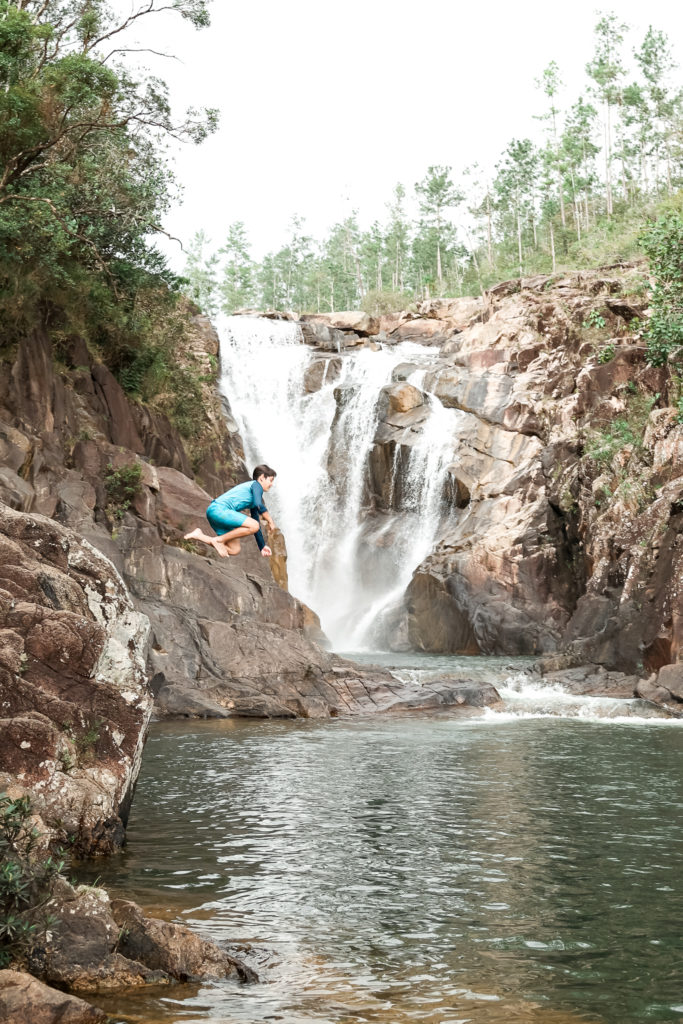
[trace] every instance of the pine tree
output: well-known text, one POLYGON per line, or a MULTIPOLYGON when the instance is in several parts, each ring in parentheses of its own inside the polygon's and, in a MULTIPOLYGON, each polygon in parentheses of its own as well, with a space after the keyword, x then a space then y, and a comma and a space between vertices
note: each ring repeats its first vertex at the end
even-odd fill
POLYGON ((254 301, 253 264, 249 254, 249 247, 244 222, 238 221, 230 225, 225 243, 218 253, 223 256, 222 275, 218 288, 223 312, 230 314, 238 309, 250 306, 254 301))
POLYGON ((385 256, 386 262, 391 268, 391 288, 393 292, 404 292, 407 286, 406 278, 409 256, 410 232, 410 226, 405 210, 404 203, 406 194, 404 186, 398 182, 394 189, 392 200, 387 205, 389 220, 385 241, 385 256))
POLYGON ((613 172, 612 168, 613 154, 613 109, 621 100, 621 82, 624 72, 620 49, 628 26, 620 22, 614 13, 607 13, 599 20, 595 28, 596 44, 594 57, 586 66, 586 72, 594 83, 594 91, 602 103, 605 115, 604 122, 604 142, 606 209, 608 217, 613 214, 613 172))
POLYGON ((187 291, 189 295, 206 314, 210 316, 215 315, 218 311, 217 291, 218 285, 218 255, 209 251, 211 242, 203 230, 196 232, 188 248, 184 276, 187 281, 187 291))
POLYGON ((451 179, 451 167, 435 165, 428 167, 425 178, 415 184, 422 220, 421 242, 419 246, 423 252, 423 258, 427 263, 427 254, 430 244, 434 244, 435 254, 435 276, 441 292, 444 278, 443 258, 445 249, 453 240, 453 227, 446 219, 446 211, 459 205, 464 199, 464 195, 456 189, 451 179))
POLYGON ((535 192, 538 155, 531 140, 512 140, 508 146, 501 161, 496 166, 497 173, 494 185, 502 230, 506 233, 507 223, 511 216, 515 224, 519 277, 523 276, 523 235, 525 225, 529 222, 535 226, 535 192))

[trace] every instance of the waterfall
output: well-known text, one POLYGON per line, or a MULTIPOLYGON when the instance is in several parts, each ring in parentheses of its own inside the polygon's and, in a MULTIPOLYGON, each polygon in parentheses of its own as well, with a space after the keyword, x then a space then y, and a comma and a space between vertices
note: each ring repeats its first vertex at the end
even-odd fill
POLYGON ((387 642, 380 629, 387 612, 399 601, 417 565, 430 553, 439 529, 445 468, 452 459, 457 412, 445 409, 434 395, 427 396, 430 411, 419 432, 411 434, 410 447, 396 446, 396 452, 410 452, 402 458, 400 498, 395 509, 376 516, 361 516, 367 499, 366 468, 378 421, 377 398, 399 363, 410 361, 419 367, 407 378, 418 387, 438 353, 411 343, 323 356, 303 343, 297 323, 246 317, 228 317, 220 321, 222 385, 241 431, 248 467, 263 461, 277 469, 278 478, 267 499, 276 523, 282 528, 287 542, 290 591, 319 613, 323 627, 336 649, 350 650, 387 642), (320 387, 308 393, 304 385, 306 372, 319 358, 329 358, 320 387))

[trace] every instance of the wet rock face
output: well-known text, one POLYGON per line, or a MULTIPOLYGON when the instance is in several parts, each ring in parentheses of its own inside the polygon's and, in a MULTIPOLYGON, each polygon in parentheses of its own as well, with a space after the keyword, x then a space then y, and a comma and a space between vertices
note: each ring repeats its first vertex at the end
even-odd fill
POLYGON ((337 380, 341 371, 341 359, 337 357, 326 358, 320 357, 313 360, 305 372, 303 382, 304 390, 309 394, 319 391, 323 385, 330 384, 337 380))
POLYGON ((146 679, 145 662, 149 627, 146 618, 134 609, 122 581, 112 564, 87 542, 60 525, 41 516, 18 513, 0 504, 0 728, 4 739, 0 747, 0 768, 3 784, 27 791, 47 828, 69 836, 78 848, 89 854, 109 852, 120 845, 130 797, 138 773, 146 729, 153 705, 146 679))

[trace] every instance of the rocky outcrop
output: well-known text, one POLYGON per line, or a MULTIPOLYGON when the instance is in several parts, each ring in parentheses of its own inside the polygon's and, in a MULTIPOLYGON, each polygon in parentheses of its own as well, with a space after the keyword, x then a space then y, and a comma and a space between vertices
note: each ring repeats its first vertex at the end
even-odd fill
POLYGON ((240 961, 181 925, 147 917, 136 903, 123 900, 111 901, 104 889, 82 886, 75 889, 63 882, 60 893, 53 898, 48 906, 56 921, 44 944, 33 950, 30 969, 43 981, 70 992, 90 994, 208 979, 229 979, 242 982, 258 981, 256 974, 240 961))
POLYGON ((11 970, 0 970, 0 1023, 5 1024, 25 1024, 29 1021, 33 1024, 105 1024, 108 1018, 105 1013, 81 999, 49 987, 28 974, 11 970))
MULTIPOLYGON (((69 341, 58 371, 47 331, 37 331, 20 343, 14 363, 0 365, 0 449, 5 464, 0 479, 0 497, 16 510, 38 512, 77 532, 111 560, 128 588, 134 604, 152 623, 146 666, 155 694, 158 713, 177 715, 286 715, 335 713, 345 704, 334 692, 333 659, 312 641, 323 639, 317 616, 286 592, 286 551, 281 534, 274 535, 274 562, 260 557, 254 542, 245 543, 240 558, 223 561, 203 545, 183 541, 184 534, 196 526, 206 527, 204 512, 212 497, 246 477, 239 436, 230 430, 230 418, 210 383, 205 385, 205 406, 198 440, 186 445, 163 413, 130 401, 108 369, 76 338, 69 341), (133 495, 121 490, 122 482, 133 479, 133 495)), ((208 380, 216 380, 217 335, 207 320, 196 316, 186 338, 184 358, 208 380)), ((321 358, 318 380, 311 374, 311 389, 330 382, 340 369, 338 358, 321 358)), ((57 757, 62 748, 54 737, 45 740, 57 757)), ((23 710, 39 711, 27 696, 23 710)), ((16 699, 9 713, 17 714, 16 699)))
POLYGON ((342 311, 333 313, 304 314, 299 318, 302 324, 322 325, 335 330, 352 333, 360 337, 370 337, 378 334, 380 327, 379 320, 365 312, 356 310, 357 311, 342 311))
POLYGON ((121 844, 132 791, 139 770, 146 730, 153 709, 145 668, 149 624, 145 616, 136 611, 115 568, 102 554, 72 531, 45 517, 19 513, 0 503, 0 727, 4 741, 0 745, 0 782, 15 793, 27 791, 48 830, 69 839, 76 848, 89 855, 111 851, 121 844))
MULTIPOLYGON (((666 371, 649 367, 639 328, 647 319, 647 297, 642 290, 642 267, 624 268, 606 277, 594 272, 509 282, 491 290, 483 300, 432 300, 406 313, 381 320, 388 340, 409 340, 440 348, 432 371, 423 383, 447 408, 458 410, 457 433, 444 494, 443 519, 437 547, 417 570, 406 594, 403 623, 395 631, 416 647, 430 651, 521 654, 565 651, 572 665, 586 662, 639 679, 682 660, 683 610, 680 588, 683 479, 682 427, 678 424, 666 371)), ((396 368, 393 385, 384 389, 379 406, 379 424, 368 465, 370 507, 383 514, 400 504, 401 477, 430 414, 428 397, 404 382, 417 367, 407 364, 396 368)))

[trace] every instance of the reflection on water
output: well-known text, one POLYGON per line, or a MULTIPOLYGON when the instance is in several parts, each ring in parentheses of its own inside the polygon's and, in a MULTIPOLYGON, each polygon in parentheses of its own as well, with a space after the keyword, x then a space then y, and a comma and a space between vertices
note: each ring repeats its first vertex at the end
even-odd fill
POLYGON ((160 916, 175 917, 213 939, 254 944, 249 961, 261 973, 262 985, 178 987, 101 1005, 131 1020, 172 1022, 356 1022, 475 1024, 674 1021, 683 1019, 683 945, 680 926, 683 909, 678 867, 683 850, 683 798, 680 724, 520 718, 508 714, 475 720, 407 718, 369 721, 169 723, 153 727, 132 813, 127 852, 92 871, 160 916))

